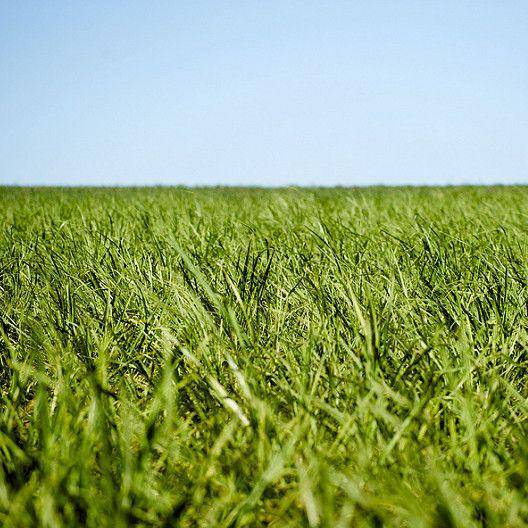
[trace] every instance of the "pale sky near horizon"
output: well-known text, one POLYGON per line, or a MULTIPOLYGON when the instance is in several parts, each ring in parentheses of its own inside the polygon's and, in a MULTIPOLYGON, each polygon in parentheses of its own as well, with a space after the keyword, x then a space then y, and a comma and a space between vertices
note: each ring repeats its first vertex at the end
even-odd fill
POLYGON ((528 1, 245 1, 19 1, 0 0, 0 184, 43 185, 316 185, 528 183, 528 1))

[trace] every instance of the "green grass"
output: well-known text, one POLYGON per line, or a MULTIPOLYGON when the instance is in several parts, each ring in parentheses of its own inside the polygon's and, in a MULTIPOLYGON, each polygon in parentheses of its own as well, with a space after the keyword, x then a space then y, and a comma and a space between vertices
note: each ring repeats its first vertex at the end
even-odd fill
POLYGON ((173 189, 0 189, 0 525, 8 527, 141 526, 226 527, 511 527, 528 525, 528 188, 497 188, 321 190, 173 189))

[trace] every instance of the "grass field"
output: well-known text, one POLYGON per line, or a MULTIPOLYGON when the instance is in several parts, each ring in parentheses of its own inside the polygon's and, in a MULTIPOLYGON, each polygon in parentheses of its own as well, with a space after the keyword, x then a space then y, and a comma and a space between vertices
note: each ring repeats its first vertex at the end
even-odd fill
POLYGON ((0 189, 0 526, 30 526, 335 527, 511 527, 528 525, 528 188, 490 188, 322 190, 174 189, 0 189))

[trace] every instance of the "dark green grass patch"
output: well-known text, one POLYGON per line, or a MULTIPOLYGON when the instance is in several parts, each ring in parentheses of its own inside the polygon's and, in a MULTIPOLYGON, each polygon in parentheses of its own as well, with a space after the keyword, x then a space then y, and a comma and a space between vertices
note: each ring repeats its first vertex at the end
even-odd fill
POLYGON ((0 189, 0 526, 33 526, 332 527, 512 527, 528 525, 528 188, 493 188, 328 190, 168 189, 0 189))

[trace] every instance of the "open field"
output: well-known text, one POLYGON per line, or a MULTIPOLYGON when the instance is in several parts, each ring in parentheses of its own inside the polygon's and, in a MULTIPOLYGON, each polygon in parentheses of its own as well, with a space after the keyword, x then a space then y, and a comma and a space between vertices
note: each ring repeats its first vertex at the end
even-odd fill
POLYGON ((528 188, 492 188, 323 190, 171 189, 0 189, 0 526, 82 526, 283 527, 511 527, 528 525, 528 188))

